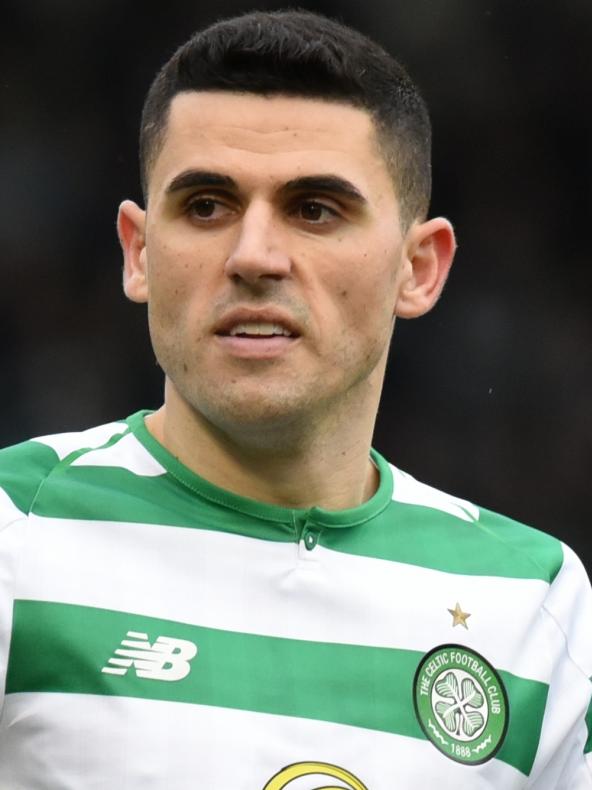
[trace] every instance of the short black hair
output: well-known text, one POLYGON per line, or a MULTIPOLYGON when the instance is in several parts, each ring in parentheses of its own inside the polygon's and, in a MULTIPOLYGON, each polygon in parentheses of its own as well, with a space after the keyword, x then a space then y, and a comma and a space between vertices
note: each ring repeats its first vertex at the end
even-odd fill
POLYGON ((379 142, 395 184, 404 226, 427 215, 431 189, 431 127, 427 108, 417 88, 403 67, 379 45, 359 32, 319 14, 298 10, 281 10, 269 12, 253 12, 220 21, 196 33, 177 50, 156 76, 149 90, 143 109, 140 134, 140 168, 144 195, 147 200, 149 172, 164 142, 170 105, 174 96, 185 91, 223 91, 313 98, 346 103, 368 111, 375 124, 379 142))

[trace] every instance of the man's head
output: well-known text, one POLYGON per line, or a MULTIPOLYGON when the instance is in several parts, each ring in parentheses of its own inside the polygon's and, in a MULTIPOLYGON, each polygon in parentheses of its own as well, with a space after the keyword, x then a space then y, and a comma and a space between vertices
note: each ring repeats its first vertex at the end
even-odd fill
POLYGON ((313 98, 344 103, 366 110, 374 121, 378 140, 400 202, 401 220, 404 226, 427 215, 431 186, 430 152, 431 134, 427 109, 417 89, 401 65, 375 43, 360 33, 319 15, 300 11, 252 12, 217 23, 197 33, 178 49, 157 75, 149 91, 143 110, 140 138, 140 162, 144 196, 148 199, 150 173, 165 138, 171 101, 177 94, 187 91, 220 91, 313 98))
POLYGON ((280 442, 285 448, 288 429, 297 438, 326 435, 346 428, 351 441, 366 441, 375 418, 395 317, 415 317, 428 311, 437 300, 452 261, 455 234, 445 218, 424 219, 429 192, 428 119, 422 102, 403 71, 381 50, 356 33, 314 15, 288 12, 281 14, 256 14, 225 22, 193 37, 170 61, 151 88, 143 119, 143 150, 150 188, 146 211, 126 200, 119 209, 119 231, 125 258, 124 286, 129 299, 147 303, 151 337, 157 358, 167 377, 167 413, 179 404, 229 436, 251 442, 280 442))

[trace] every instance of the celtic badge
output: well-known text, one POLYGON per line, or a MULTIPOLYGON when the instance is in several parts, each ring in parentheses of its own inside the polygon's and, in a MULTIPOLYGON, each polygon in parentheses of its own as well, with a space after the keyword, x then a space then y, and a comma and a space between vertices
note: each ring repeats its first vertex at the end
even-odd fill
POLYGON ((492 758, 502 745, 507 729, 509 710, 507 695, 501 678, 494 668, 478 653, 460 645, 450 644, 436 647, 422 658, 416 672, 413 689, 415 709, 418 720, 427 737, 440 751, 453 760, 470 765, 482 764, 492 758))

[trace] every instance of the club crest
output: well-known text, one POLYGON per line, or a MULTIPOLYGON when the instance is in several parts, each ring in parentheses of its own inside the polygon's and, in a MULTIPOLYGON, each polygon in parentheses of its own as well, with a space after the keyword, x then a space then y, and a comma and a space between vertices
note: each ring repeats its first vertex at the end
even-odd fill
POLYGON ((469 765, 481 764, 492 758, 502 745, 507 729, 509 713, 507 694, 501 678, 491 664, 478 653, 461 645, 449 644, 436 647, 423 657, 416 671, 413 688, 414 701, 417 718, 428 739, 444 754, 455 761, 469 765))

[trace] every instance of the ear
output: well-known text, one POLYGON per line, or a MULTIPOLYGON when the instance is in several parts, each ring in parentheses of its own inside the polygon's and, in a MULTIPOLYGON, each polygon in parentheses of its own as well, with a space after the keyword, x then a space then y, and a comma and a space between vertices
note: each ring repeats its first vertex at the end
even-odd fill
POLYGON ((146 271, 145 227, 146 213, 136 203, 126 199, 119 207, 117 222, 118 234, 124 257, 123 284, 125 294, 132 301, 140 303, 148 302, 148 293, 146 271))
POLYGON ((428 312, 436 303, 441 293, 450 269, 456 247, 454 232, 451 224, 445 218, 436 218, 422 223, 414 224, 408 232, 406 242, 406 259, 404 263, 404 277, 399 292, 395 308, 395 315, 404 318, 414 318, 428 312))

